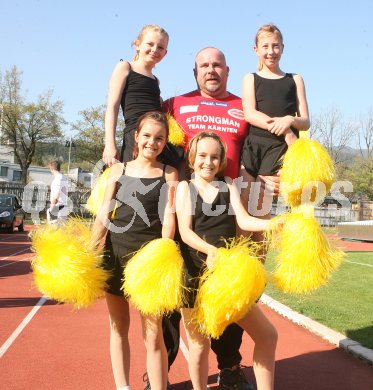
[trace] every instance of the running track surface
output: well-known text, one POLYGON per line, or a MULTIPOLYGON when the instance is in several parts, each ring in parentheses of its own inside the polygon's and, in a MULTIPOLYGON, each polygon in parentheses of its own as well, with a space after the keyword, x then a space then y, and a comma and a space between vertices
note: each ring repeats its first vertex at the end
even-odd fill
MULTIPOLYGON (((42 299, 40 294, 33 285, 30 269, 30 260, 32 256, 27 232, 23 233, 15 232, 14 235, 0 233, 0 388, 10 390, 20 389, 39 390, 59 389, 68 390, 114 390, 115 386, 111 371, 109 352, 109 328, 107 310, 104 301, 99 301, 91 308, 78 311, 69 306, 42 299)), ((373 390, 373 367, 365 362, 332 345, 263 306, 264 310, 278 330, 279 338, 276 360, 276 390, 373 390)), ((143 389, 142 375, 145 371, 145 349, 142 341, 140 320, 136 311, 132 308, 131 313, 130 344, 131 348, 131 385, 133 390, 143 389)), ((169 375, 173 390, 192 389, 188 379, 187 360, 188 353, 186 346, 179 353, 169 375)), ((244 336, 241 352, 243 356, 242 364, 248 367, 243 370, 249 380, 253 383, 252 358, 253 344, 249 337, 244 336)), ((210 366, 209 389, 218 389, 216 382, 218 372, 214 355, 211 351, 209 360, 210 366)), ((342 241, 345 250, 373 250, 373 244, 342 241)), ((185 336, 182 332, 182 338, 185 343, 185 336)))

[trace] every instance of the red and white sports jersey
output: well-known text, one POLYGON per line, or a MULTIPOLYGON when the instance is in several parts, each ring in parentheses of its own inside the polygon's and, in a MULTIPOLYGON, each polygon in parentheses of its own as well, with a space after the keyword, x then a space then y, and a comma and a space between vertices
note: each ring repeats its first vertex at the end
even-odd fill
POLYGON ((228 163, 225 171, 225 175, 236 178, 239 172, 241 149, 249 128, 247 123, 244 118, 241 98, 235 95, 231 94, 225 99, 217 99, 201 97, 200 92, 196 90, 189 93, 171 98, 165 101, 163 105, 163 111, 171 114, 183 128, 186 135, 186 140, 185 149, 187 149, 188 141, 196 134, 202 131, 209 131, 214 132, 220 136, 227 145, 227 157, 228 163))

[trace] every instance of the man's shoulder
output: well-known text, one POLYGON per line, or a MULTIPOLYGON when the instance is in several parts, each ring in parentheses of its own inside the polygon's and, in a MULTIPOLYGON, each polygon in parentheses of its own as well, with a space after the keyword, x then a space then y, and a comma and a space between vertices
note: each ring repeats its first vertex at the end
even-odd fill
MULTIPOLYGON (((202 98, 201 94, 199 90, 194 90, 187 93, 173 97, 172 99, 181 100, 187 98, 187 99, 194 98, 198 98, 198 99, 202 98)), ((221 100, 237 100, 241 101, 241 98, 238 96, 230 92, 228 92, 228 96, 226 98, 220 99, 212 98, 214 97, 206 98, 207 99, 220 101, 221 100)))
POLYGON ((184 94, 172 97, 166 100, 163 105, 163 111, 172 112, 176 110, 181 106, 193 104, 198 104, 198 100, 199 101, 201 96, 199 90, 195 90, 184 94))
POLYGON ((163 106, 163 110, 173 112, 183 106, 196 106, 196 107, 200 105, 205 106, 213 106, 221 104, 220 105, 242 110, 242 99, 238 96, 232 93, 228 92, 228 96, 224 98, 219 99, 213 98, 206 98, 202 97, 199 90, 194 90, 187 93, 170 98, 165 101, 163 106))
POLYGON ((226 98, 229 100, 236 100, 241 102, 242 101, 241 97, 238 96, 230 92, 228 92, 229 94, 230 95, 226 98))
POLYGON ((201 97, 200 93, 198 90, 194 90, 187 93, 175 96, 170 98, 165 101, 165 103, 173 101, 178 101, 183 100, 186 98, 190 98, 197 97, 197 98, 201 97))
POLYGON ((179 98, 188 97, 201 97, 201 94, 199 90, 194 90, 189 92, 178 96, 179 98))

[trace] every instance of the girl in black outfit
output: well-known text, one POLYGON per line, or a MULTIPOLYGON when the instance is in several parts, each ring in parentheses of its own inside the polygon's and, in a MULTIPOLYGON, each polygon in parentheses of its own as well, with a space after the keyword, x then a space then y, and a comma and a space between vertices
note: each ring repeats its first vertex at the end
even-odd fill
MULTIPOLYGON (((134 137, 138 150, 136 159, 127 163, 118 163, 112 166, 103 206, 96 218, 93 231, 93 242, 100 243, 107 232, 104 250, 104 266, 111 271, 112 275, 108 282, 106 297, 110 318, 110 350, 113 371, 117 389, 130 390, 129 383, 130 352, 128 338, 129 322, 129 305, 121 289, 124 268, 131 255, 147 242, 157 238, 173 238, 175 231, 175 215, 171 212, 174 195, 174 185, 178 179, 176 170, 159 162, 158 157, 166 144, 168 135, 168 127, 166 117, 161 112, 150 112, 140 117, 134 137), (110 222, 110 216, 115 207, 115 215, 110 222)), ((147 353, 147 370, 152 390, 164 390, 167 385, 168 364, 167 355, 162 336, 162 319, 148 316, 142 316, 143 331, 147 353)))
MULTIPOLYGON (((225 147, 220 137, 214 133, 202 132, 193 137, 189 144, 188 157, 189 166, 194 171, 190 182, 184 181, 180 183, 177 190, 176 205, 178 225, 183 245, 182 251, 187 275, 187 285, 191 290, 187 307, 182 309, 182 315, 187 336, 190 355, 189 364, 189 370, 194 390, 203 390, 207 389, 208 367, 208 355, 211 342, 199 332, 192 320, 191 312, 198 287, 198 277, 204 268, 213 264, 216 248, 225 246, 223 239, 236 238, 236 220, 241 229, 251 231, 261 231, 266 229, 269 221, 259 219, 248 215, 240 201, 239 193, 229 178, 223 178, 219 176, 224 170, 226 159, 225 147), (235 215, 231 213, 231 206, 235 215)), ((255 304, 248 313, 238 324, 251 336, 255 343, 254 356, 254 370, 256 377, 258 390, 273 390, 275 352, 277 340, 276 330, 260 310, 259 306, 255 304)))
MULTIPOLYGON (((254 182, 258 182, 259 175, 266 181, 270 177, 278 173, 282 164, 282 159, 288 148, 299 136, 299 131, 309 129, 310 123, 304 81, 299 74, 286 73, 280 69, 280 62, 284 48, 283 37, 278 27, 272 24, 268 24, 260 27, 256 35, 254 49, 259 61, 257 73, 249 73, 245 75, 242 84, 242 101, 245 118, 250 125, 249 132, 243 144, 240 175, 248 185, 241 193, 242 202, 250 214, 265 219, 270 219, 273 196, 261 189, 258 196, 251 196, 253 200, 249 201, 254 182)), ((263 234, 254 232, 252 239, 258 242, 263 242, 263 234)), ((266 246, 262 245, 262 259, 264 262, 267 250, 266 246)))
POLYGON ((161 111, 161 101, 159 83, 158 79, 153 75, 152 71, 156 64, 160 62, 166 54, 169 38, 168 33, 161 27, 157 25, 146 25, 141 30, 137 38, 133 42, 136 53, 131 62, 121 60, 116 66, 113 72, 110 80, 106 112, 105 117, 105 147, 103 153, 103 161, 109 166, 113 165, 117 160, 124 162, 133 160, 134 140, 134 135, 136 128, 136 123, 140 116, 150 111, 161 111), (115 132, 117 124, 117 120, 120 106, 122 107, 125 123, 124 136, 120 155, 115 142, 115 132))

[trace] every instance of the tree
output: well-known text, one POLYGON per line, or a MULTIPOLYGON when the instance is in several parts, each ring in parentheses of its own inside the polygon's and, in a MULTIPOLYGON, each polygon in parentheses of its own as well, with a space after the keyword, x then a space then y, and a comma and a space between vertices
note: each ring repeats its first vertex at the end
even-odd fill
POLYGON ((332 107, 313 117, 313 131, 314 135, 326 148, 334 161, 337 165, 345 162, 350 157, 346 157, 346 148, 348 147, 351 140, 356 131, 356 125, 350 121, 344 121, 343 116, 339 109, 335 107, 332 107))
POLYGON ((366 196, 369 200, 373 200, 373 157, 360 157, 355 159, 354 164, 350 167, 346 173, 347 178, 353 185, 354 193, 360 192, 366 196))
MULTIPOLYGON (((86 162, 92 167, 102 158, 102 154, 104 147, 104 138, 105 130, 104 126, 105 120, 105 105, 101 105, 95 108, 94 107, 80 111, 79 113, 81 119, 72 124, 72 128, 78 132, 77 136, 73 138, 76 150, 76 156, 79 161, 86 162)), ((122 144, 122 131, 116 131, 117 145, 122 144)), ((124 127, 124 121, 120 117, 118 120, 118 128, 123 129, 124 127)))
POLYGON ((363 157, 373 158, 373 107, 370 107, 368 111, 368 116, 361 121, 362 125, 362 130, 359 134, 358 140, 359 142, 359 147, 362 158, 363 157))
POLYGON ((11 70, 7 70, 4 76, 1 80, 0 96, 2 108, 2 137, 1 142, 6 142, 12 146, 16 162, 21 166, 21 179, 23 183, 27 183, 27 171, 33 160, 35 153, 37 142, 49 141, 56 139, 62 136, 61 127, 65 122, 62 116, 63 102, 59 100, 53 101, 52 99, 53 91, 49 90, 38 97, 36 102, 26 102, 21 91, 21 73, 15 65, 11 70))

